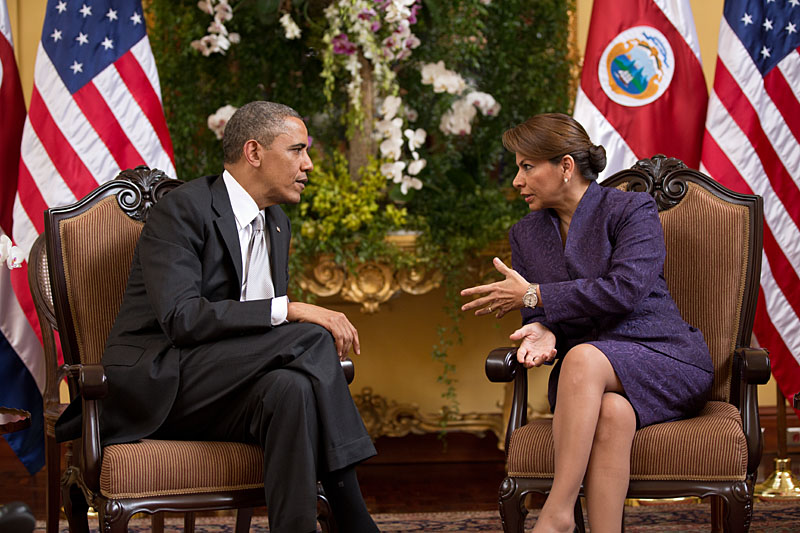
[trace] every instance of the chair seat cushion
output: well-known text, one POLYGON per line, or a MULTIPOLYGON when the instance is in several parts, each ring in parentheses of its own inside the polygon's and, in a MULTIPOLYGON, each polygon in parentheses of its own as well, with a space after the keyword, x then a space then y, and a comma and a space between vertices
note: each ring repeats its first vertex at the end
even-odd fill
POLYGON ((263 487, 263 450, 258 446, 250 444, 227 442, 185 441, 143 440, 138 442, 106 446, 103 450, 100 484, 101 492, 106 498, 124 498, 147 497, 175 494, 189 494, 222 491, 239 490, 263 487))
MULTIPOLYGON (((636 432, 633 444, 631 463, 631 480, 682 480, 689 479, 703 481, 744 480, 746 476, 747 458, 747 446, 740 415, 735 406, 725 402, 710 401, 694 418, 651 425, 636 432)), ((540 478, 554 477, 554 448, 552 432, 552 421, 548 419, 537 419, 512 433, 508 454, 508 476, 540 478)))

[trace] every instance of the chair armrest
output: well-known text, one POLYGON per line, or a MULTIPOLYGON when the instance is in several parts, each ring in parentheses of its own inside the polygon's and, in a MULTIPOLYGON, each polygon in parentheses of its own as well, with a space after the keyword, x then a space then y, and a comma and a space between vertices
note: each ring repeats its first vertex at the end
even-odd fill
POLYGON ((746 347, 740 347, 735 350, 735 357, 740 358, 742 362, 742 376, 745 382, 749 384, 765 384, 769 381, 771 373, 768 353, 765 349, 746 347))
POLYGON ((350 385, 354 379, 355 370, 354 369, 354 363, 350 358, 346 358, 342 360, 341 359, 340 363, 345 376, 346 382, 350 385))
POLYGON ((502 347, 492 350, 487 357, 485 364, 485 371, 488 379, 493 382, 514 382, 513 389, 512 401, 505 439, 505 450, 508 451, 511 434, 517 429, 527 424, 527 406, 528 390, 527 369, 516 360, 517 348, 502 347))
POLYGON ((492 382, 509 382, 513 380, 517 370, 520 366, 516 358, 516 354, 517 348, 511 347, 503 347, 492 350, 487 357, 485 364, 485 372, 488 379, 492 382))
POLYGON ((71 375, 73 379, 77 382, 82 400, 82 423, 81 460, 83 468, 83 478, 88 488, 95 492, 99 490, 102 451, 99 426, 99 417, 97 400, 104 398, 108 393, 107 379, 102 364, 80 364, 76 365, 64 365, 63 370, 71 375))
POLYGON ((763 439, 758 411, 757 390, 757 385, 767 383, 770 377, 770 364, 767 350, 748 347, 738 347, 734 350, 732 383, 731 392, 731 402, 738 406, 748 447, 748 473, 755 473, 760 462, 763 450, 763 439))

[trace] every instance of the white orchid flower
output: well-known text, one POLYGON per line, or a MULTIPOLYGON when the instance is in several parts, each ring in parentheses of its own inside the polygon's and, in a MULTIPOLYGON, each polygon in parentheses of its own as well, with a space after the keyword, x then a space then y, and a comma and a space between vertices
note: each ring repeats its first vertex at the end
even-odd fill
POLYGON ((210 15, 214 15, 214 11, 213 2, 210 0, 200 0, 197 5, 199 9, 210 15))
POLYGON ((300 28, 294 21, 289 13, 285 13, 280 19, 280 22, 283 27, 285 34, 285 38, 290 40, 300 38, 302 33, 300 28))
POLYGON ((395 161, 401 158, 403 141, 401 137, 390 137, 382 142, 379 146, 382 157, 391 159, 395 161))
POLYGON ((18 247, 13 245, 13 243, 9 237, 3 234, 0 238, 0 262, 6 262, 8 268, 11 269, 20 268, 24 259, 22 252, 18 247))
POLYGON ((207 124, 209 128, 215 135, 218 140, 222 138, 226 124, 237 109, 236 107, 230 105, 226 105, 221 107, 213 114, 208 117, 207 124))
POLYGON ((414 176, 418 175, 420 171, 424 169, 427 163, 425 159, 416 159, 408 165, 408 171, 409 175, 414 176))
POLYGON ((402 126, 403 122, 400 117, 396 117, 390 120, 383 120, 376 122, 375 127, 380 139, 395 137, 402 137, 402 126))
POLYGON ((402 104, 402 100, 399 96, 389 95, 383 101, 380 107, 380 113, 382 117, 386 120, 390 120, 396 116, 397 112, 402 104))
POLYGON ((407 194, 409 188, 420 190, 423 184, 418 178, 413 178, 403 174, 400 188, 403 195, 407 194))
POLYGON ((496 116, 500 109, 500 104, 496 102, 493 96, 484 92, 475 91, 470 93, 466 98, 485 116, 496 116))
POLYGON ((415 130, 411 129, 405 129, 404 134, 408 141, 409 150, 413 151, 417 149, 423 145, 426 139, 427 134, 425 130, 421 128, 415 130))
POLYGON ((390 179, 395 182, 398 182, 402 179, 403 171, 406 165, 404 161, 396 161, 382 164, 380 168, 381 173, 388 179, 390 179))
POLYGON ((9 269, 21 268, 24 259, 21 250, 16 246, 11 246, 9 250, 8 258, 6 259, 6 263, 9 269))

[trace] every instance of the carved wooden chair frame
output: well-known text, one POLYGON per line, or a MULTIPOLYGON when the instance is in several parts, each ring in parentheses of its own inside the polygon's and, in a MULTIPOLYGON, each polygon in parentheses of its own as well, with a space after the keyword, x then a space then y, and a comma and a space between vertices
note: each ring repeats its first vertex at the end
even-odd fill
MULTIPOLYGON (((726 531, 748 531, 752 513, 753 487, 763 447, 757 404, 757 384, 767 383, 770 375, 769 359, 765 350, 749 348, 758 295, 762 245, 763 201, 760 196, 742 194, 729 190, 698 171, 687 168, 680 160, 659 155, 638 161, 632 168, 618 172, 601 185, 611 187, 625 186, 627 190, 649 192, 655 199, 660 212, 677 205, 687 193, 690 181, 729 203, 748 207, 750 252, 746 268, 745 288, 732 366, 730 403, 737 407, 741 417, 748 450, 746 477, 745 481, 631 480, 628 491, 628 498, 712 497, 712 521, 716 532, 723 523, 726 531)), ((527 424, 527 370, 516 361, 516 348, 497 348, 487 356, 485 372, 491 382, 513 382, 512 404, 505 439, 505 448, 508 454, 511 433, 527 424)), ((515 476, 504 478, 499 491, 499 501, 504 530, 508 532, 522 532, 527 509, 524 504, 527 493, 547 494, 553 480, 515 476)), ((576 531, 585 531, 580 497, 575 506, 576 531)))

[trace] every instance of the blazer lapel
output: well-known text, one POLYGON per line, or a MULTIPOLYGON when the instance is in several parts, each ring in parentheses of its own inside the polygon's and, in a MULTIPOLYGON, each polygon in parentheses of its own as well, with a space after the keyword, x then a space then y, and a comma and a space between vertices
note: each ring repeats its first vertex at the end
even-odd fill
POLYGON ((288 286, 288 280, 286 275, 288 264, 288 256, 289 228, 280 221, 287 218, 277 216, 281 208, 276 205, 265 209, 265 218, 271 246, 270 255, 270 264, 275 292, 275 296, 283 296, 287 294, 288 286))
POLYGON ((217 215, 214 220, 214 224, 221 236, 229 257, 236 271, 238 279, 238 283, 241 288, 242 282, 242 255, 235 220, 230 201, 224 182, 221 175, 211 184, 212 200, 212 207, 217 215))

